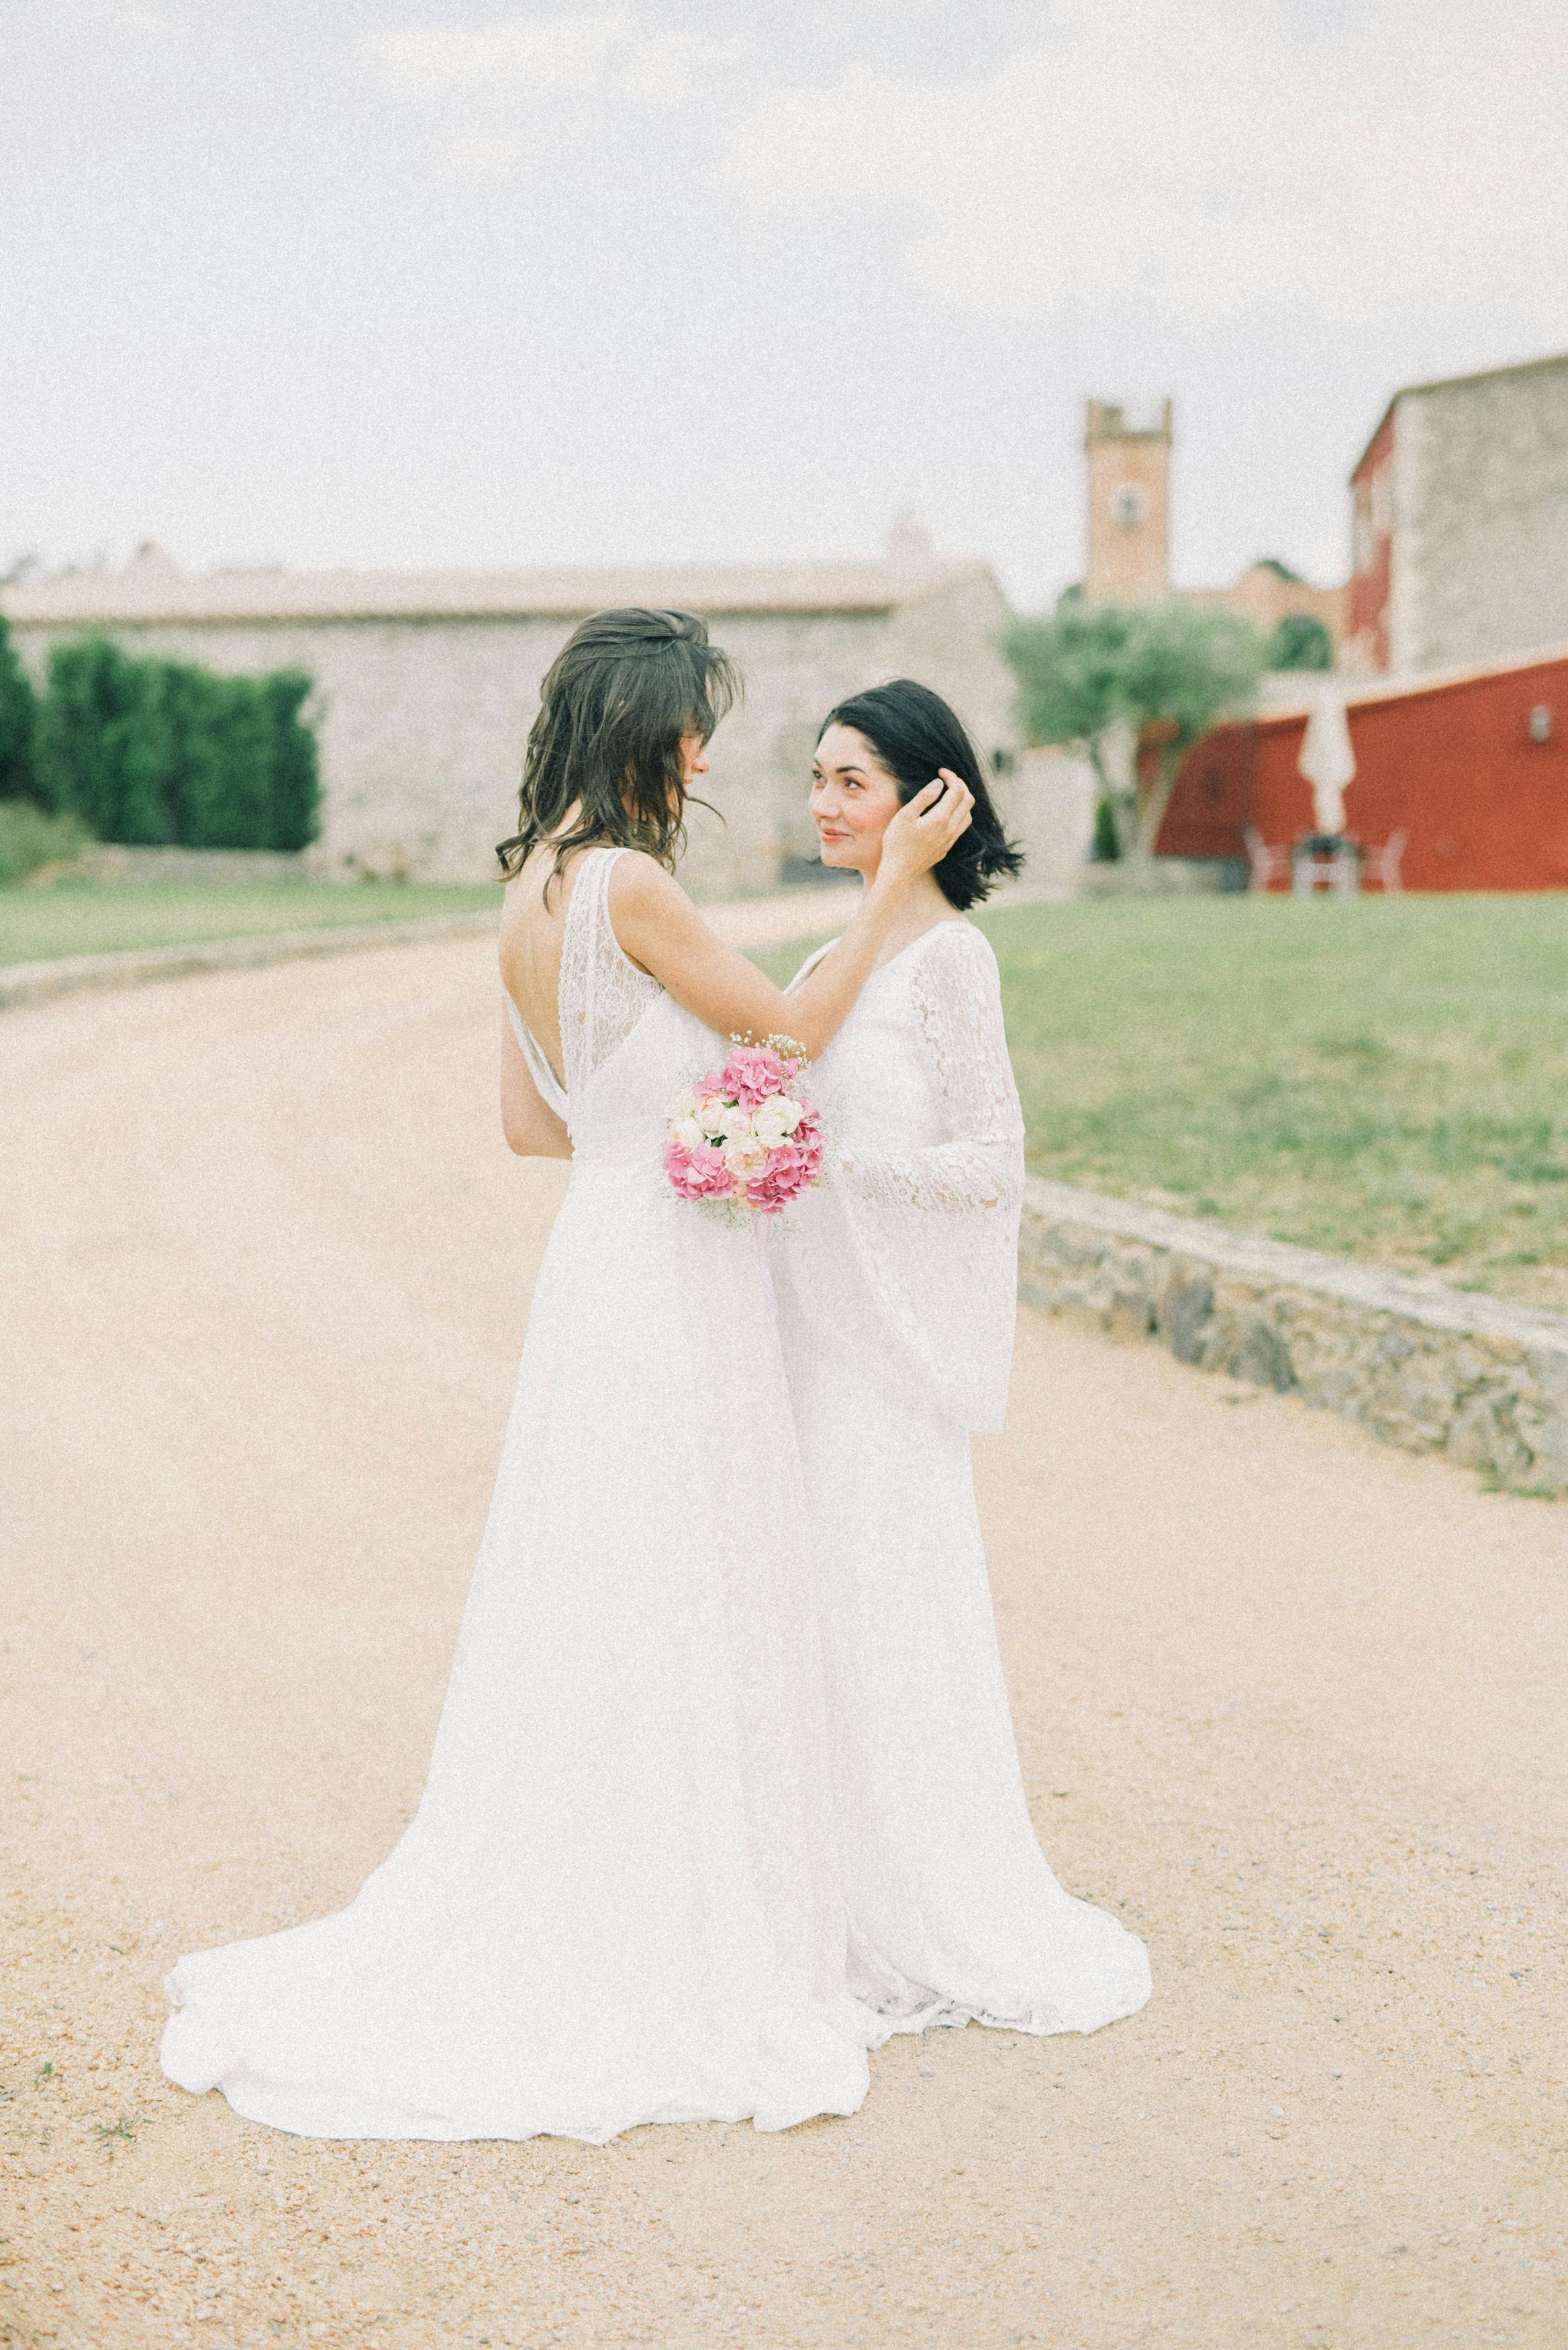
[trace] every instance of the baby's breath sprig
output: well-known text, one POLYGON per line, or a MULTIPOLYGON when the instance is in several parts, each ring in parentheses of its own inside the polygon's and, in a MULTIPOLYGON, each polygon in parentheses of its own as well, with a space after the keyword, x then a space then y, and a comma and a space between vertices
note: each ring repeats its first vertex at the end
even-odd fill
MULTIPOLYGON (((783 1057, 794 1058, 805 1062, 810 1057, 803 1045, 797 1040, 780 1034, 769 1034, 761 1040, 761 1048, 774 1050, 783 1057)), ((731 1032, 730 1041, 734 1045, 756 1049, 759 1043, 753 1032, 748 1030, 742 1033, 731 1032)))

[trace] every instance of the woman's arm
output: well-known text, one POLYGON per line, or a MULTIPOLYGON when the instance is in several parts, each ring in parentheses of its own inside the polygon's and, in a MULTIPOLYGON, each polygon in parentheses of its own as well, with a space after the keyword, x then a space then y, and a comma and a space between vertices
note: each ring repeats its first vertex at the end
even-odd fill
POLYGON ((618 858, 609 883, 615 932, 624 951, 687 1009, 719 1034, 788 1035, 814 1058, 832 1040, 868 978, 913 881, 941 860, 969 824, 972 796, 958 776, 944 772, 896 815, 884 836, 879 869, 841 938, 795 991, 785 995, 741 953, 715 937, 680 886, 649 858, 635 853, 618 858))
POLYGON ((518 1155, 569 1159, 573 1155, 567 1128, 539 1094, 516 1038, 504 1012, 502 1026, 501 1109, 503 1132, 510 1149, 518 1155))

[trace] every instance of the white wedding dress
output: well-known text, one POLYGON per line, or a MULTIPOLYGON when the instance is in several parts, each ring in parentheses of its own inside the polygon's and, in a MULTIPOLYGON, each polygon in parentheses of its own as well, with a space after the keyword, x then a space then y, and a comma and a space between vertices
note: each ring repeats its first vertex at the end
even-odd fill
POLYGON ((1092 2031, 1139 2009, 1151 1992, 1145 1945, 1116 1920, 1060 1887, 1033 1837, 1016 1755, 973 1492, 968 1431, 1002 1427, 1013 1346, 1023 1126, 1006 1045, 995 957, 982 933, 958 919, 940 923, 877 971, 812 1075, 832 1143, 820 1186, 795 1204, 773 1252, 786 1367, 815 1529, 842 1878, 849 1918, 852 1988, 898 2029, 976 2021, 1042 2033, 1092 2031))
POLYGON ((749 2116, 765 2129, 858 2108, 867 2087, 867 2048, 890 2028, 848 1991, 809 1534, 762 1251, 673 1195, 659 1167, 670 1096, 714 1055, 715 1038, 621 954, 607 915, 613 849, 582 858, 568 899, 559 993, 566 1094, 526 1030, 521 1035, 537 1082, 570 1123, 574 1167, 537 1284, 512 1419, 423 1800, 408 1833, 345 1911, 287 1931, 184 1958, 173 1971, 162 2059, 170 2078, 194 2092, 220 2087, 239 2113, 287 2130, 327 2137, 517 2138, 547 2131, 598 2143, 638 2123, 749 2116))

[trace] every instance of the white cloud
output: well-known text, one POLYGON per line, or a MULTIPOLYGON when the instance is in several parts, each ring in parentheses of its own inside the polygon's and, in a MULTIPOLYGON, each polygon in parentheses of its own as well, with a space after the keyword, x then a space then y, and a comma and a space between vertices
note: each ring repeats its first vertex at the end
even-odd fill
POLYGON ((862 208, 891 208, 917 222, 910 265, 919 282, 954 305, 1005 317, 1036 317, 1072 305, 1130 304, 1202 324, 1282 303, 1343 324, 1389 312, 1447 312, 1474 296, 1533 307, 1568 281, 1568 174, 1563 170, 1563 123, 1568 117, 1568 10, 1557 0, 1379 0, 1315 23, 1277 0, 1056 0, 1043 34, 991 70, 970 78, 909 79, 863 67, 819 88, 788 87, 762 97, 731 135, 726 166, 732 184, 763 208, 827 207, 842 220, 862 208))

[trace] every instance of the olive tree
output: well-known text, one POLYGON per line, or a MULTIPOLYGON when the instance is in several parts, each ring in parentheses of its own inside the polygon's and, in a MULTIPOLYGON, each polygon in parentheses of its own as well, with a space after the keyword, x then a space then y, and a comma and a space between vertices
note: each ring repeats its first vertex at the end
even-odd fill
POLYGON ((1003 650, 1018 681, 1018 713, 1024 731, 1033 741, 1073 744, 1087 754, 1112 816, 1120 853, 1134 860, 1149 860, 1185 754, 1220 715, 1251 704, 1263 667, 1263 642, 1252 624, 1228 610, 1174 599, 1147 607, 1090 605, 1070 592, 1048 618, 1018 619, 1003 634, 1003 650))

